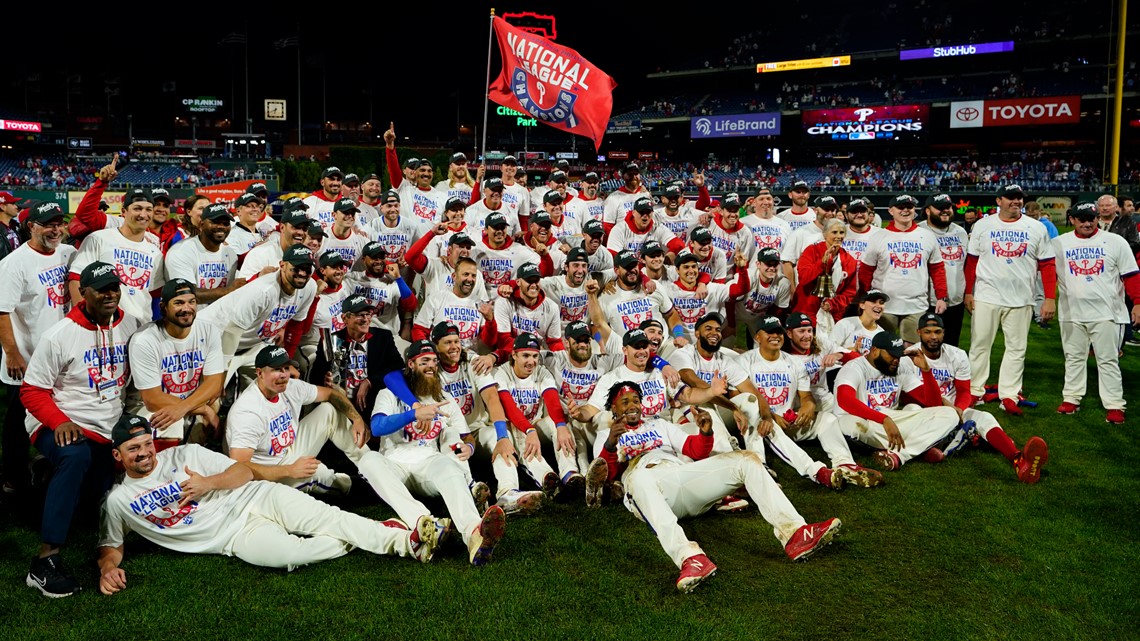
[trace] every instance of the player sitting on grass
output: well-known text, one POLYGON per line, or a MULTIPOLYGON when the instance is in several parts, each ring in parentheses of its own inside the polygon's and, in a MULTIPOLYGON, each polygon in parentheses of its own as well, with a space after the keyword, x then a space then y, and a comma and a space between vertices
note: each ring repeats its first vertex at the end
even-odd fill
POLYGON ((343 556, 356 547, 378 554, 412 556, 426 563, 431 559, 438 544, 436 524, 430 516, 421 517, 412 531, 398 519, 378 522, 341 510, 281 484, 254 480, 254 475, 248 466, 194 444, 179 446, 156 453, 150 426, 144 418, 125 413, 112 429, 112 455, 125 469, 125 478, 111 490, 104 501, 99 546, 100 591, 109 596, 128 587, 126 574, 122 568, 125 535, 131 531, 162 547, 178 552, 234 556, 254 565, 292 570, 304 565, 343 556))
POLYGON ((698 434, 688 435, 676 424, 654 419, 642 420, 642 393, 637 382, 622 380, 608 389, 606 408, 613 416, 608 429, 599 434, 600 456, 607 461, 611 480, 623 471, 626 507, 650 526, 664 549, 681 571, 676 585, 682 592, 690 592, 702 581, 715 574, 716 568, 698 544, 688 540, 677 519, 703 514, 742 486, 746 488, 792 560, 803 560, 830 542, 842 525, 838 518, 807 525, 766 470, 758 455, 749 451, 736 451, 709 457, 713 441, 711 420, 705 411, 694 410, 699 428, 698 434), (694 462, 682 463, 681 454, 691 458, 694 462))

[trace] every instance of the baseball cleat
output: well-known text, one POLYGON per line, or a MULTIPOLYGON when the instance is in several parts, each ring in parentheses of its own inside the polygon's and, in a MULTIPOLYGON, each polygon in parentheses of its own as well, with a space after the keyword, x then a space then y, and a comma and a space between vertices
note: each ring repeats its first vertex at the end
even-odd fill
POLYGON ((1048 459, 1048 450, 1046 442, 1039 437, 1035 436, 1028 439, 1021 453, 1015 458, 1014 463, 1019 481, 1028 484, 1033 484, 1039 481, 1041 472, 1048 459))
POLYGON ((561 498, 568 500, 576 499, 584 494, 585 491, 586 479, 582 474, 576 471, 566 473, 562 481, 562 486, 558 493, 561 498))
POLYGON ((346 496, 350 493, 352 486, 352 477, 344 473, 335 473, 333 479, 331 490, 331 493, 346 496))
POLYGON ((469 561, 473 566, 480 567, 491 561, 495 548, 500 541, 505 531, 505 514, 501 507, 491 505, 484 514, 480 523, 469 540, 469 561))
POLYGON ((902 465, 901 459, 895 452, 888 450, 879 450, 874 453, 873 459, 876 465, 886 471, 891 471, 898 470, 902 465))
POLYGON ((845 464, 837 467, 835 471, 842 476, 846 484, 854 485, 860 487, 869 488, 878 486, 884 483, 883 475, 879 471, 863 467, 856 464, 845 464))
POLYGON ((34 558, 25 581, 27 585, 38 590, 45 596, 52 598, 60 598, 69 596, 82 589, 76 580, 64 569, 59 553, 43 558, 34 558))
POLYGON ((1107 411, 1106 418, 1106 423, 1117 424, 1125 424, 1125 414, 1123 410, 1117 409, 1112 409, 1107 411))
POLYGON ((716 506, 716 511, 724 513, 736 513, 744 511, 750 506, 750 502, 746 499, 734 495, 730 495, 721 499, 716 506))
POLYGON ((678 590, 684 593, 690 593, 702 582, 716 573, 717 568, 705 554, 699 554, 688 558, 683 561, 680 575, 676 583, 678 590))
POLYGON ((553 472, 549 472, 544 477, 542 483, 542 493, 548 498, 553 499, 556 495, 560 487, 560 482, 557 474, 553 472))
POLYGON ((1060 414, 1071 415, 1076 413, 1080 411, 1080 407, 1079 404, 1076 404, 1066 401, 1059 405, 1056 411, 1060 414))
POLYGON ((625 496, 623 482, 619 479, 615 479, 610 485, 610 498, 611 502, 619 503, 623 501, 625 496))
POLYGON ((413 555, 422 563, 430 562, 440 542, 440 537, 444 531, 441 527, 443 521, 450 523, 448 519, 436 519, 430 515, 422 515, 417 521, 415 529, 409 534, 413 555))
POLYGON ((539 491, 532 491, 524 492, 517 490, 510 490, 497 499, 496 505, 502 509, 507 515, 520 514, 525 515, 534 513, 542 507, 545 498, 543 493, 539 491))
POLYGON ((977 433, 976 428, 976 423, 972 420, 967 420, 960 425, 953 434, 951 439, 943 450, 944 457, 948 457, 953 455, 972 442, 977 433))
POLYGON ((1011 399, 1001 399, 1001 404, 1003 411, 1014 416, 1023 416, 1023 410, 1018 406, 1018 401, 1011 399))
POLYGON ((587 507, 600 507, 602 496, 609 471, 608 464, 605 459, 598 457, 592 461, 585 476, 585 499, 587 507))
POLYGON ((789 558, 794 561, 805 560, 817 551, 831 542, 842 525, 841 521, 836 517, 823 522, 804 525, 798 529, 785 546, 785 551, 789 558))
POLYGON ((479 481, 473 481, 470 486, 472 498, 479 513, 485 512, 488 505, 490 494, 490 488, 485 482, 479 481))
POLYGON ((815 478, 816 482, 823 486, 836 490, 842 490, 844 483, 844 476, 836 470, 825 467, 821 467, 815 474, 815 478))
POLYGON ((931 447, 922 454, 919 459, 924 462, 934 464, 942 462, 945 457, 943 451, 936 447, 931 447))

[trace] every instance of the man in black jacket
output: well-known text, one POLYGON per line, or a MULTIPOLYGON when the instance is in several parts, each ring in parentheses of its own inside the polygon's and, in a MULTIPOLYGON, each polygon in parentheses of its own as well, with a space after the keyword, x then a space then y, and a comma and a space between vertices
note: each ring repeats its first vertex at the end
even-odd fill
POLYGON ((366 297, 356 294, 345 299, 342 310, 345 326, 342 330, 329 334, 319 347, 309 378, 315 384, 330 386, 335 385, 343 387, 355 406, 363 412, 370 412, 377 392, 385 387, 381 383, 386 375, 402 367, 403 361, 390 331, 370 326, 374 310, 366 297))

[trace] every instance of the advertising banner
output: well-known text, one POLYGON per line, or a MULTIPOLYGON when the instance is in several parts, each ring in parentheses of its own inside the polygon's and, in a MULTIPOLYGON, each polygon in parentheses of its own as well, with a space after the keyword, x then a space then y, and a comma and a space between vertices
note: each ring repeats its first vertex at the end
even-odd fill
POLYGON ((957 101, 950 104, 950 128, 968 128, 1027 125, 1068 124, 1078 123, 1080 119, 1080 95, 1068 96, 1020 99, 957 101))
POLYGON ((908 60, 947 57, 956 57, 1014 51, 1014 41, 941 46, 931 48, 900 50, 900 60, 908 60))
POLYGON ((265 182, 258 180, 245 180, 216 185, 197 188, 193 191, 197 194, 207 196, 212 203, 221 203, 230 204, 238 197, 252 184, 256 182, 265 182))
POLYGON ((781 131, 781 114, 776 112, 714 116, 699 116, 691 119, 691 139, 701 139, 731 137, 746 137, 772 135, 779 135, 781 131))
POLYGON ((37 122, 30 122, 0 119, 0 130, 24 132, 29 133, 40 133, 42 129, 41 123, 37 122))
POLYGON ((928 123, 929 105, 897 105, 885 106, 804 111, 802 115, 804 134, 809 140, 847 140, 854 141, 877 140, 896 140, 911 141, 920 139, 928 123))

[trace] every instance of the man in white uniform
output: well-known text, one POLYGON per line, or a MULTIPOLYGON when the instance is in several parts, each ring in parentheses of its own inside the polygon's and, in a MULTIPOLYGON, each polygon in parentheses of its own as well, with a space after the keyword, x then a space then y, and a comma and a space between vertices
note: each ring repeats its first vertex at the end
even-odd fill
POLYGON ((751 208, 751 213, 741 218, 740 222, 751 231, 758 250, 770 248, 780 252, 791 232, 791 225, 784 219, 776 215, 774 199, 770 191, 765 188, 761 188, 756 195, 745 203, 745 208, 751 208))
MULTIPOLYGON (((952 221, 954 213, 954 205, 949 195, 939 194, 927 198, 925 209, 925 219, 917 225, 931 232, 937 240, 943 261, 947 285, 947 304, 945 312, 941 315, 945 324, 945 338, 947 343, 957 346, 959 342, 965 309, 963 303, 965 280, 966 248, 970 238, 964 229, 952 221)), ((932 286, 930 292, 931 301, 936 299, 932 286)))
POLYGON ((333 206, 341 197, 342 182, 345 174, 338 167, 330 166, 323 171, 320 180, 320 188, 302 201, 307 207, 307 215, 327 231, 333 220, 332 212, 333 206))
MULTIPOLYGON (((272 234, 262 243, 250 250, 245 256, 237 273, 237 277, 248 280, 259 274, 265 275, 274 271, 281 261, 285 251, 295 244, 305 244, 308 237, 308 230, 321 227, 305 214, 304 204, 300 205, 286 211, 281 218, 280 229, 272 234)), ((322 243, 327 235, 322 231, 322 243)))
MULTIPOLYGON (((611 231, 614 226, 620 224, 633 209, 634 202, 645 195, 641 179, 639 165, 635 162, 629 162, 621 169, 622 186, 607 196, 604 202, 602 222, 607 234, 611 231)), ((650 202, 650 214, 653 206, 650 202)))
POLYGON ((192 238, 179 242, 168 251, 165 260, 166 280, 181 279, 195 284, 197 304, 202 308, 246 283, 246 278, 236 279, 235 275, 238 257, 232 248, 224 243, 230 232, 233 218, 222 204, 210 204, 202 212, 199 224, 199 233, 192 238))
POLYGON ((157 452, 146 419, 127 414, 113 427, 113 457, 124 466, 125 477, 104 500, 99 545, 100 591, 108 596, 127 588, 127 576, 122 567, 125 537, 131 530, 157 545, 178 552, 234 556, 254 565, 291 570, 305 565, 342 556, 354 548, 385 555, 412 556, 425 563, 431 559, 439 542, 434 521, 428 516, 417 521, 414 531, 398 520, 379 522, 346 512, 281 485, 255 480, 250 468, 197 445, 185 445, 157 452))
POLYGON ((793 205, 789 208, 781 211, 777 215, 788 223, 792 232, 815 219, 816 213, 808 204, 810 197, 810 187, 804 180, 797 180, 793 184, 788 196, 793 205))

